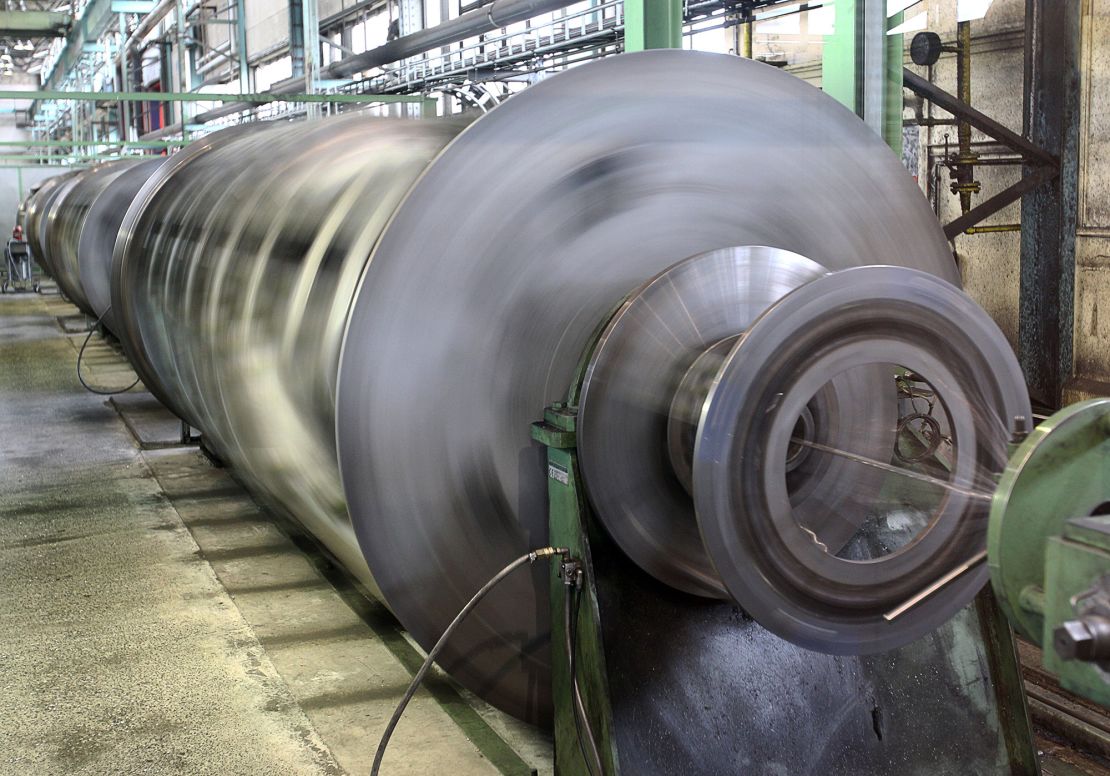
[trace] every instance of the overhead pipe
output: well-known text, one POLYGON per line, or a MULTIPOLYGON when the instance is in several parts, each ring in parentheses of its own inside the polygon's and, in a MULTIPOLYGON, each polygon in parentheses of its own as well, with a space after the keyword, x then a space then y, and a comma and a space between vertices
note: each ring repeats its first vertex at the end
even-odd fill
MULTIPOLYGON (((475 9, 447 22, 398 38, 368 51, 345 58, 320 70, 320 79, 340 79, 367 70, 422 54, 436 48, 449 45, 486 32, 533 18, 538 15, 562 9, 574 4, 575 0, 496 0, 492 4, 475 9)), ((242 102, 233 102, 196 115, 191 123, 202 124, 249 109, 253 104, 242 102)), ((274 95, 295 94, 303 88, 304 78, 291 78, 275 84, 269 91, 274 95)), ((183 124, 177 123, 143 136, 143 139, 155 139, 182 132, 183 124)))
POLYGON ((496 29, 530 19, 541 14, 555 11, 574 4, 567 0, 497 0, 489 5, 470 11, 452 20, 396 39, 374 49, 340 60, 323 69, 322 78, 340 78, 414 56, 438 47, 448 45, 496 29))
POLYGON ((138 45, 175 6, 174 0, 161 0, 140 22, 133 33, 129 35, 116 58, 116 64, 120 65, 125 52, 135 49, 138 45))

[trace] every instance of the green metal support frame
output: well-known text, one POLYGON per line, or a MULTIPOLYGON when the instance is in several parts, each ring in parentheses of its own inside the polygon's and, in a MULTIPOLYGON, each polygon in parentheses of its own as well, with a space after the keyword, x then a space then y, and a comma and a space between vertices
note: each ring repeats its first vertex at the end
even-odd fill
POLYGON ((624 51, 629 52, 663 48, 682 48, 683 0, 627 0, 624 5, 624 51))
POLYGON ((237 93, 157 92, 103 92, 44 90, 29 91, 9 90, 0 90, 0 99, 64 100, 116 102, 125 101, 189 102, 243 102, 257 104, 266 104, 278 102, 360 104, 420 102, 435 106, 435 100, 418 95, 381 94, 296 94, 278 95, 267 93, 241 94, 237 93))
POLYGON ((120 160, 127 158, 143 158, 135 156, 125 156, 117 154, 80 154, 70 155, 26 154, 12 154, 8 155, 0 155, 0 162, 33 161, 55 161, 62 163, 58 166, 67 166, 74 161, 81 163, 95 163, 120 160))
POLYGON ((552 688, 556 703, 555 726, 555 773, 559 776, 596 776, 586 762, 586 742, 582 740, 583 721, 576 721, 575 712, 564 699, 573 699, 574 688, 567 649, 568 636, 564 628, 568 606, 578 604, 575 645, 577 681, 591 728, 595 734, 604 774, 618 774, 619 769, 603 652, 601 648, 601 627, 589 533, 588 510, 579 481, 575 436, 576 411, 564 404, 557 404, 545 410, 544 421, 533 425, 533 437, 548 448, 549 541, 554 546, 566 547, 583 566, 583 582, 580 590, 571 590, 559 567, 554 565, 550 580, 552 623, 552 688))
POLYGON ((902 23, 901 11, 887 19, 885 2, 881 0, 838 0, 835 5, 834 34, 825 37, 822 61, 822 89, 858 115, 877 131, 898 155, 902 152, 902 91, 903 39, 901 35, 887 36, 887 31, 902 23), (875 94, 869 95, 868 90, 878 89, 875 94), (881 74, 881 80, 874 79, 876 74, 881 74), (881 41, 872 40, 881 35, 881 41))
POLYGON ((1063 624, 1092 614, 1110 618, 1110 399, 1094 399, 1068 406, 1042 422, 1014 451, 992 500, 988 536, 988 559, 993 587, 1004 612, 1019 633, 1042 646, 1044 668, 1058 677, 1062 686, 1103 705, 1110 706, 1110 660, 1065 659, 1053 644, 1063 624))

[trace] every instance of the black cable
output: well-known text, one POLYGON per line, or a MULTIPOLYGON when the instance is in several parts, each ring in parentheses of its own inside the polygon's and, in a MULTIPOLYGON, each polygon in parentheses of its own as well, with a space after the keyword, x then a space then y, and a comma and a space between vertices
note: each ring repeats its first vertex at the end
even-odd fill
POLYGON ((422 665, 413 678, 385 729, 376 751, 370 776, 378 776, 387 745, 406 707, 416 692, 435 659, 457 627, 485 596, 494 587, 512 572, 523 565, 533 563, 537 558, 558 555, 565 555, 570 551, 560 548, 546 547, 525 554, 506 566, 485 584, 470 600, 452 621, 428 654, 422 665))
MULTIPOLYGON (((576 651, 577 647, 577 628, 581 595, 581 569, 578 568, 574 580, 564 579, 565 588, 567 593, 564 608, 564 634, 572 696, 572 710, 579 750, 590 776, 604 776, 604 769, 594 734, 584 707, 577 677, 576 651), (590 753, 586 751, 586 743, 590 744, 590 753), (586 735, 582 735, 584 726, 586 735)), ((565 576, 570 573, 564 570, 565 576)))
POLYGON ((109 396, 124 393, 135 387, 141 381, 141 377, 137 377, 133 383, 125 388, 112 390, 104 390, 95 388, 89 385, 84 379, 81 372, 81 366, 83 355, 92 335, 103 319, 111 309, 111 305, 109 305, 96 321, 90 329, 79 351, 77 362, 77 376, 82 386, 88 391, 94 394, 109 396))

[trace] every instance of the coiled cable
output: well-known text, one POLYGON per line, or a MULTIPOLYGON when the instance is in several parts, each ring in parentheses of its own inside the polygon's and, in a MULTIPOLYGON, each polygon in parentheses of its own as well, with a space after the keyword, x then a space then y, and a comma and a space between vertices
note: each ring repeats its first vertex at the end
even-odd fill
POLYGON ((110 396, 124 393, 135 387, 141 381, 141 377, 137 377, 135 381, 125 388, 108 390, 104 389, 99 389, 88 384, 83 377, 81 370, 82 359, 87 346, 93 334, 103 319, 111 309, 110 304, 90 328, 86 337, 79 351, 77 361, 77 376, 82 386, 88 391, 94 394, 110 396))

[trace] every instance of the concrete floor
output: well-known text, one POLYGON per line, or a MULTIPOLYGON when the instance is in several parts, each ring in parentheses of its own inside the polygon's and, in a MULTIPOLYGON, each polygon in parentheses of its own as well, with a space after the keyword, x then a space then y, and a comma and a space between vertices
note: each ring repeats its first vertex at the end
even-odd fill
MULTIPOLYGON (((112 403, 79 387, 74 370, 83 321, 61 299, 29 295, 0 297, 0 740, 0 774, 367 774, 381 730, 422 657, 384 608, 363 596, 296 528, 264 513, 229 476, 190 447, 175 446, 176 424, 144 393, 133 392, 112 403)), ((533 729, 503 716, 439 676, 411 704, 392 741, 382 774, 506 774, 551 773, 551 741, 533 729)), ((126 386, 134 377, 119 355, 95 336, 85 359, 85 377, 105 386, 126 386)))
MULTIPOLYGON (((262 510, 229 475, 190 446, 179 445, 180 424, 141 388, 109 400, 81 389, 74 368, 86 321, 58 297, 0 295, 0 776, 44 774, 368 774, 381 730, 423 656, 384 608, 366 597, 293 525, 262 510)), ((552 774, 549 737, 488 707, 437 673, 411 704, 390 745, 383 776, 434 774, 552 774)), ((1045 776, 1110 776, 1110 770, 1058 740, 1038 737, 1045 776)), ((135 377, 119 352, 94 336, 83 360, 86 379, 106 387, 126 387, 135 377)))

